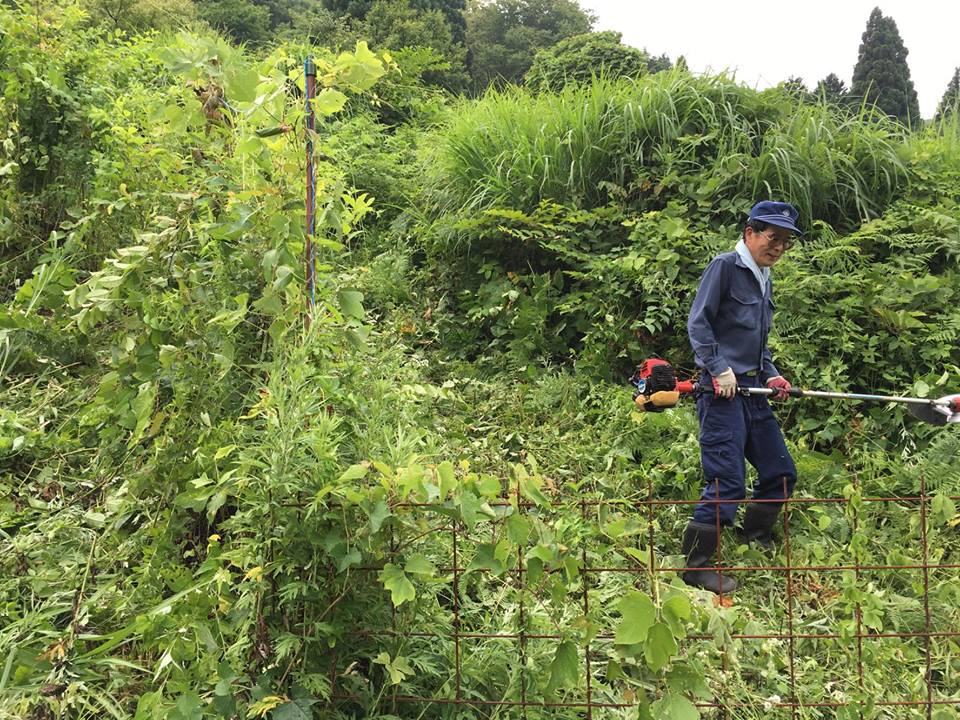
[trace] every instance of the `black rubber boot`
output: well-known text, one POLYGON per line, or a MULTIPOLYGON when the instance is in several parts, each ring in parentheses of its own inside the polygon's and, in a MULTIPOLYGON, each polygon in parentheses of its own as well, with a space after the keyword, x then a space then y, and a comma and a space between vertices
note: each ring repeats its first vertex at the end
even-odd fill
POLYGON ((757 543, 766 550, 774 550, 773 528, 781 509, 782 503, 751 503, 746 508, 740 533, 741 541, 745 544, 757 543))
POLYGON ((683 535, 682 551, 686 559, 686 565, 690 568, 711 568, 703 570, 686 570, 681 577, 686 584, 708 590, 715 593, 732 593, 739 585, 732 577, 722 574, 713 568, 711 561, 717 548, 717 530, 715 526, 690 520, 683 535))

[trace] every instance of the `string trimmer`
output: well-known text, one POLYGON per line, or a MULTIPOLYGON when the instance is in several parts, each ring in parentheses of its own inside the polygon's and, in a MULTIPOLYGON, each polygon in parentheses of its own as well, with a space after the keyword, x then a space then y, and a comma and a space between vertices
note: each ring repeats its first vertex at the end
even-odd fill
MULTIPOLYGON (((674 369, 667 361, 660 359, 648 359, 643 361, 631 378, 631 384, 637 388, 633 398, 639 409, 650 412, 658 412, 677 405, 681 396, 714 392, 712 387, 704 387, 694 381, 678 381, 674 369)), ((788 391, 789 396, 797 398, 821 398, 902 403, 907 404, 909 413, 922 421, 937 425, 960 422, 960 394, 949 395, 936 399, 898 396, 806 390, 793 388, 788 391)), ((774 395, 777 391, 769 388, 747 387, 738 387, 737 392, 743 395, 774 395)))

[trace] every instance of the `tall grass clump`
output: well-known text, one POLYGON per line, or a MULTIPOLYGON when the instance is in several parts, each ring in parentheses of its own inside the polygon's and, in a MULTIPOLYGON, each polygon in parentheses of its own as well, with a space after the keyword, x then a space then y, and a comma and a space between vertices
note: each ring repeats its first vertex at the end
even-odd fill
MULTIPOLYGON (((557 93, 537 93, 517 88, 490 92, 482 99, 457 111, 442 137, 439 163, 441 182, 449 192, 451 204, 472 209, 503 205, 528 210, 544 199, 588 207, 605 201, 607 182, 626 188, 635 177, 636 165, 656 164, 664 160, 662 149, 693 135, 712 139, 711 129, 755 121, 760 108, 754 93, 724 78, 696 78, 678 70, 645 77, 636 81, 599 78, 586 85, 570 85, 557 93)), ((718 144, 723 146, 734 138, 721 137, 718 144)))
POLYGON ((898 154, 906 136, 904 128, 867 106, 850 113, 824 103, 799 105, 761 136, 761 150, 753 158, 747 158, 734 190, 748 197, 779 197, 788 199, 802 209, 806 226, 815 218, 846 227, 855 227, 862 221, 878 217, 906 185, 908 173, 898 154))
POLYGON ((800 206, 807 222, 815 218, 850 227, 877 215, 906 185, 907 172, 899 154, 905 131, 868 108, 852 112, 823 104, 801 104, 781 90, 754 91, 724 76, 697 77, 679 69, 631 80, 597 79, 588 84, 568 86, 558 93, 536 93, 521 89, 490 92, 478 102, 457 109, 440 138, 437 181, 445 194, 444 208, 473 210, 504 206, 528 212, 545 200, 577 208, 598 207, 616 196, 637 210, 660 209, 668 196, 679 195, 730 220, 757 197, 785 197, 800 206))

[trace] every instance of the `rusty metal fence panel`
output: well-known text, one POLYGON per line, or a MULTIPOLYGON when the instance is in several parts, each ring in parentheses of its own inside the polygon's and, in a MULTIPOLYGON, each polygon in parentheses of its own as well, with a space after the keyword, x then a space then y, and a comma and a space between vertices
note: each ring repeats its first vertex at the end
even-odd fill
MULTIPOLYGON (((615 598, 636 587, 657 600, 662 593, 681 590, 697 601, 755 616, 763 606, 685 588, 678 577, 684 569, 677 532, 664 532, 701 500, 658 497, 650 480, 644 493, 633 499, 606 498, 592 491, 578 497, 557 492, 545 506, 525 498, 518 483, 490 504, 498 517, 471 529, 436 503, 395 502, 391 511, 407 515, 421 531, 408 537, 391 536, 391 560, 418 548, 447 554, 436 570, 446 578, 437 584, 435 612, 421 622, 412 608, 390 609, 388 625, 356 627, 356 637, 400 641, 408 655, 427 654, 437 679, 435 692, 412 696, 392 687, 382 690, 382 705, 400 717, 554 717, 563 709, 587 719, 637 717, 637 698, 630 688, 607 677, 616 620, 615 598), (532 567, 528 552, 531 543, 520 543, 503 567, 477 567, 476 552, 502 537, 510 514, 548 524, 581 524, 581 548, 564 548, 568 562, 563 568, 532 567), (543 691, 544 664, 559 642, 576 634, 580 682, 556 696, 543 691), (610 512, 635 523, 636 550, 628 559, 605 548, 599 529, 610 512), (541 579, 560 572, 580 587, 553 597, 541 579), (441 610, 446 621, 435 623, 441 610), (488 655, 492 643, 500 649, 488 655)), ((747 596, 766 591, 769 605, 783 604, 784 616, 771 628, 759 616, 737 631, 692 632, 680 640, 679 657, 706 655, 713 672, 707 679, 711 697, 688 696, 704 718, 806 718, 855 717, 955 717, 960 704, 960 675, 951 654, 960 655, 960 628, 954 615, 937 611, 932 588, 959 586, 960 531, 941 528, 936 558, 930 554, 930 497, 921 478, 917 496, 863 497, 853 475, 850 494, 840 497, 795 496, 785 505, 776 555, 739 552, 735 536, 718 525, 718 568, 740 579, 747 596), (848 561, 800 561, 792 527, 800 517, 812 528, 807 515, 827 508, 843 512, 854 538, 863 537, 869 523, 883 524, 894 514, 907 517, 912 533, 898 548, 871 549, 850 541, 848 561), (879 630, 857 591, 872 587, 894 572, 915 592, 913 626, 879 630), (752 698, 725 684, 730 671, 729 642, 751 643, 749 652, 768 655, 774 678, 756 677, 752 698), (874 643, 903 642, 903 665, 875 666, 874 643), (825 610, 844 593, 850 613, 832 625, 825 610), (811 690, 802 680, 811 671, 831 678, 823 687, 811 690)), ((330 666, 332 702, 347 712, 358 699, 342 681, 352 661, 350 648, 340 648, 330 666)), ((359 568, 371 579, 367 591, 391 602, 375 579, 383 564, 359 568)), ((806 537, 802 557, 818 556, 816 544, 806 537)), ((655 701, 661 688, 647 688, 647 699, 655 701)))

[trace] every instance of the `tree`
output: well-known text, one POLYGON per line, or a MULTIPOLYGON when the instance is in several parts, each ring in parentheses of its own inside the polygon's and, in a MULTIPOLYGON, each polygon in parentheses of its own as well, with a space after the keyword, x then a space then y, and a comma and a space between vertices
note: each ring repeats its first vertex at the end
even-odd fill
POLYGON ((339 15, 349 15, 357 19, 361 19, 365 18, 373 4, 373 0, 323 0, 323 6, 327 9, 339 15))
MULTIPOLYGON (((465 39, 466 25, 464 14, 466 7, 466 0, 410 0, 409 5, 418 11, 438 11, 442 13, 447 23, 450 27, 453 38, 457 42, 463 43, 465 39)), ((373 8, 376 0, 323 0, 323 7, 339 15, 348 15, 360 20, 365 19, 373 8)), ((402 0, 401 4, 407 4, 402 0)))
POLYGON ((853 73, 851 93, 855 99, 863 99, 876 106, 885 113, 907 124, 917 124, 920 119, 918 100, 906 59, 908 52, 903 43, 894 20, 883 16, 879 8, 875 8, 869 17, 859 50, 858 60, 853 73))
POLYGON ((562 39, 590 31, 595 20, 593 15, 585 11, 573 0, 471 0, 467 12, 467 44, 470 55, 470 69, 475 89, 479 91, 494 82, 519 82, 532 64, 537 51, 548 48, 562 39))
POLYGON ((939 120, 949 115, 956 113, 960 99, 960 67, 957 67, 937 108, 936 119, 939 120))
POLYGON ((187 24, 196 19, 198 13, 192 0, 84 0, 82 5, 89 14, 90 20, 95 24, 118 29, 133 33, 150 29, 164 29, 177 28, 187 24))
MULTIPOLYGON (((653 58, 644 51, 621 44, 621 33, 612 31, 605 31, 581 34, 562 40, 553 46, 537 53, 530 69, 525 75, 524 82, 533 87, 544 90, 559 90, 567 82, 583 82, 602 74, 608 77, 635 77, 662 69, 663 57, 653 58)), ((670 66, 668 58, 665 65, 670 66)))
POLYGON ((410 5, 419 10, 428 11, 435 10, 441 12, 450 28, 453 40, 458 43, 465 44, 466 36, 466 20, 465 16, 466 0, 410 0, 410 5))
POLYGON ((364 22, 369 39, 374 46, 391 50, 421 47, 434 49, 446 69, 426 72, 423 77, 426 82, 443 86, 452 91, 464 90, 468 80, 466 69, 466 48, 454 40, 452 29, 441 10, 418 10, 410 0, 375 0, 368 13, 364 22))
POLYGON ((270 12, 267 7, 254 4, 246 0, 208 0, 199 4, 200 16, 209 24, 236 42, 255 46, 265 44, 271 36, 271 23, 270 12))
POLYGON ((809 102, 811 98, 810 93, 801 77, 791 76, 786 81, 779 83, 780 87, 793 97, 802 102, 809 102))
POLYGON ((831 73, 818 83, 815 93, 818 98, 823 98, 826 102, 831 103, 836 105, 843 104, 847 97, 848 91, 843 80, 841 80, 835 73, 831 73))

